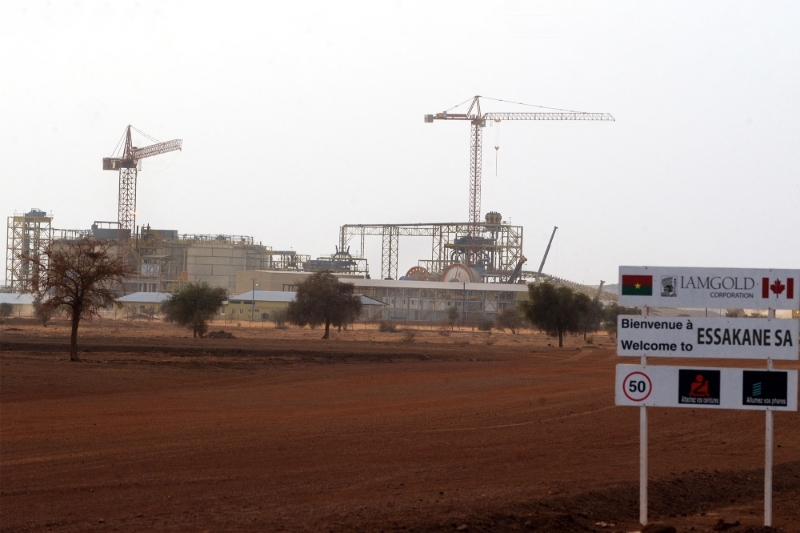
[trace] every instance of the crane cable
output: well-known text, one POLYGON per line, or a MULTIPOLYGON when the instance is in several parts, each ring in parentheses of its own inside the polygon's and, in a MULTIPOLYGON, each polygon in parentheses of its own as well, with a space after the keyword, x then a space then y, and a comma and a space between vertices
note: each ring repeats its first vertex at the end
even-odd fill
POLYGON ((161 142, 159 141, 153 137, 145 133, 137 128, 131 125, 131 129, 135 130, 137 132, 150 140, 156 143, 161 142))
POLYGON ((117 156, 119 154, 121 155, 122 146, 124 143, 127 131, 127 127, 125 132, 124 131, 111 156, 112 158, 117 156))
POLYGON ((533 104, 530 104, 499 99, 488 97, 480 97, 485 99, 499 102, 508 103, 525 106, 551 110, 556 111, 568 112, 575 113, 583 113, 585 112, 558 108, 555 108, 533 104))
MULTIPOLYGON (((116 157, 118 153, 121 154, 122 147, 125 141, 127 131, 127 127, 122 135, 113 152, 111 157, 116 157)), ((135 127, 131 125, 130 128, 150 140, 156 143, 160 142, 155 138, 149 135, 135 127)))
MULTIPOLYGON (((511 101, 489 97, 481 96, 479 98, 505 103, 533 107, 555 111, 567 112, 574 113, 584 113, 586 112, 573 110, 537 105, 535 104, 530 104, 519 102, 511 101)), ((472 97, 446 110, 445 109, 445 113, 450 111, 467 103, 473 100, 476 97, 472 97)))

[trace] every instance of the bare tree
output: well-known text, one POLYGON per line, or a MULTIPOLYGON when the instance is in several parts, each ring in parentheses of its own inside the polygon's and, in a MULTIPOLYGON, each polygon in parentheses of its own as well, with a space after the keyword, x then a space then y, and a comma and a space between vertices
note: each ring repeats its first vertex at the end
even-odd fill
POLYGON ((77 340, 80 321, 99 315, 100 310, 117 302, 122 281, 130 272, 121 259, 115 256, 108 243, 91 238, 85 238, 77 241, 56 241, 49 244, 41 254, 27 254, 23 257, 32 265, 34 273, 29 291, 43 297, 40 309, 44 312, 52 312, 62 308, 71 316, 70 360, 77 360, 77 340))

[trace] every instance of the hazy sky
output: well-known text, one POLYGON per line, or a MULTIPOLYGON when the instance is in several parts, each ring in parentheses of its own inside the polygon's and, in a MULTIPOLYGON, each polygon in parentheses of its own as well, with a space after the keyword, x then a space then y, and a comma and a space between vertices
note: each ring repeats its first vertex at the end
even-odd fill
MULTIPOLYGON (((101 158, 110 155, 128 123, 160 140, 184 138, 184 151, 145 160, 139 177, 137 222, 185 233, 250 234, 263 244, 317 256, 332 253, 342 224, 465 221, 468 217, 469 124, 458 122, 423 123, 423 115, 444 110, 476 94, 551 107, 613 114, 617 122, 506 122, 485 131, 482 211, 497 210, 512 224, 524 226, 527 269, 537 269, 553 225, 560 227, 545 271, 580 282, 615 281, 619 264, 800 268, 800 3, 794 2, 556 2, 124 2, 3 2, 0 8, 0 214, 4 217, 36 207, 52 212, 57 228, 88 228, 94 220, 116 220, 118 175, 101 170, 101 158), (500 145, 497 177, 494 146, 497 133, 500 145)), ((428 239, 401 240, 400 273, 430 255, 428 239)), ((380 239, 374 238, 365 246, 373 276, 380 274, 380 239)), ((483 111, 530 110, 486 101, 483 111)))

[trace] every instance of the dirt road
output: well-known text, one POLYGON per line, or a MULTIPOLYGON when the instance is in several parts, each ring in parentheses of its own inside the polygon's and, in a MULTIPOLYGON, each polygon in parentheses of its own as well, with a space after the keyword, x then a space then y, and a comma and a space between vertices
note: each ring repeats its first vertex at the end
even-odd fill
MULTIPOLYGON (((618 358, 610 344, 588 345, 576 337, 561 351, 540 335, 457 333, 445 339, 434 332, 420 332, 412 342, 374 331, 348 332, 326 343, 307 330, 286 333, 270 329, 237 332, 237 339, 187 339, 185 333, 163 324, 129 327, 108 323, 84 329, 79 363, 66 361, 65 332, 20 322, 0 325, 0 530, 5 531, 165 530, 290 531, 631 531, 638 528, 638 410, 613 406, 614 364, 633 361, 618 358)), ((651 514, 684 530, 709 530, 721 518, 741 521, 732 533, 762 523, 764 420, 763 412, 650 409, 651 514)), ((775 524, 787 532, 800 530, 800 418, 796 412, 776 415, 775 524)))

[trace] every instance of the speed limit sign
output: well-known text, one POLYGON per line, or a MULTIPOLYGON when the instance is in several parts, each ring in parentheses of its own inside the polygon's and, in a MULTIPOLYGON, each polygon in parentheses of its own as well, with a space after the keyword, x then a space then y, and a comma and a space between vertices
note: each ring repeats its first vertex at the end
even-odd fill
POLYGON ((626 398, 632 402, 642 402, 650 396, 653 388, 651 379, 644 371, 634 371, 627 374, 622 381, 622 391, 626 398))

